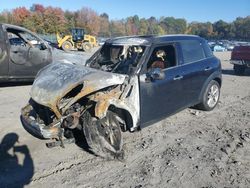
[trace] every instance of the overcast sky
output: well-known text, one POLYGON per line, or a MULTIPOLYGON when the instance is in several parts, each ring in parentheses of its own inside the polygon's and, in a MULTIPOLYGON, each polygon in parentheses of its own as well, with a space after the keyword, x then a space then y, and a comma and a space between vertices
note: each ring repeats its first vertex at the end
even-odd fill
POLYGON ((243 17, 250 16, 250 0, 119 0, 54 0, 50 1, 46 0, 39 1, 35 0, 0 0, 0 11, 5 9, 10 10, 17 7, 24 6, 30 8, 32 4, 36 3, 41 4, 45 6, 50 6, 59 7, 65 10, 77 10, 83 7, 88 7, 94 10, 99 14, 103 13, 107 13, 111 19, 119 19, 128 17, 137 14, 140 18, 143 17, 148 18, 152 16, 159 18, 162 16, 172 16, 176 18, 185 18, 188 22, 195 21, 199 21, 204 22, 208 21, 213 22, 217 21, 221 19, 225 21, 230 22, 234 20, 238 17, 243 17))

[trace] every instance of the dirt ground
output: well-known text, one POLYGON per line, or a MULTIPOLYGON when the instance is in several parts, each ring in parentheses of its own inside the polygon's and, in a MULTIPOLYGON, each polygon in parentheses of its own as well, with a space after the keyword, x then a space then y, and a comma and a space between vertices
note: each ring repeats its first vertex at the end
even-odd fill
POLYGON ((243 76, 234 76, 231 63, 229 65, 230 52, 215 53, 222 60, 223 75, 223 85, 221 89, 221 97, 218 105, 212 112, 205 112, 192 109, 187 109, 181 112, 138 132, 124 134, 124 140, 126 156, 124 161, 108 161, 93 155, 75 144, 66 145, 65 149, 58 147, 49 150, 45 145, 46 141, 34 138, 24 130, 20 122, 20 109, 28 102, 31 85, 4 86, 0 87, 0 183, 0 187, 104 187, 210 187, 250 187, 250 70, 243 76))

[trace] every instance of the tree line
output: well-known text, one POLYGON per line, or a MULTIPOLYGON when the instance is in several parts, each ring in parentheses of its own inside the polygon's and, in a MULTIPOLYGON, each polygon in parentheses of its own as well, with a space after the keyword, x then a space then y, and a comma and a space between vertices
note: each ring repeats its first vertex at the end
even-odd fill
POLYGON ((209 39, 227 39, 250 40, 250 16, 244 17, 245 18, 239 17, 234 21, 229 23, 222 20, 219 20, 213 23, 209 22, 194 22, 188 23, 184 18, 165 17, 163 16, 159 18, 152 17, 148 18, 141 18, 137 15, 118 20, 110 20, 107 13, 98 14, 97 12, 90 8, 84 7, 76 11, 65 11, 60 8, 51 6, 45 7, 39 4, 34 4, 28 9, 24 7, 19 7, 12 10, 5 10, 0 13, 0 23, 8 23, 22 26, 33 31, 34 32, 42 34, 54 34, 57 32, 61 32, 65 33, 69 32, 69 29, 75 27, 84 28, 87 33, 101 37, 112 37, 128 35, 149 35, 154 34, 158 35, 169 34, 194 34, 209 39))

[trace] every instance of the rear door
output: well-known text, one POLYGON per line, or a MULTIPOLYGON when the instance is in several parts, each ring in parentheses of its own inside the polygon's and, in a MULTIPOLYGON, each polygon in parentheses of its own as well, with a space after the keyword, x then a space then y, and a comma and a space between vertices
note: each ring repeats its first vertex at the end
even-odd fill
POLYGON ((193 105, 199 102, 199 96, 202 88, 205 82, 211 73, 213 72, 213 68, 212 59, 207 58, 205 52, 203 48, 203 41, 198 40, 191 39, 193 40, 184 40, 180 41, 180 45, 183 57, 182 66, 182 71, 183 77, 182 82, 183 86, 183 91, 185 91, 185 95, 183 95, 183 98, 185 98, 185 106, 188 106, 193 105))
POLYGON ((2 25, 0 25, 0 79, 2 80, 6 80, 8 79, 9 63, 9 59, 8 52, 6 44, 6 37, 7 37, 5 32, 3 30, 2 25))

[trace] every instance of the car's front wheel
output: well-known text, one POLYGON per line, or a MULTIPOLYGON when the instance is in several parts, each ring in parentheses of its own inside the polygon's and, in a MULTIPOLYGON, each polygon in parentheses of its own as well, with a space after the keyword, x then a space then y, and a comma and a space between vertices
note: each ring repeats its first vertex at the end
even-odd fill
POLYGON ((84 134, 88 144, 90 148, 96 155, 109 159, 123 159, 123 155, 124 155, 122 147, 123 146, 121 129, 119 121, 117 116, 114 112, 110 111, 108 111, 105 117, 101 119, 96 119, 98 118, 94 117, 87 111, 82 118, 82 125, 84 134))
POLYGON ((206 88, 205 93, 204 91, 202 98, 202 102, 196 106, 198 107, 198 108, 206 111, 210 111, 214 109, 216 106, 219 100, 220 94, 220 86, 218 82, 214 80, 213 80, 211 81, 210 81, 206 88))

